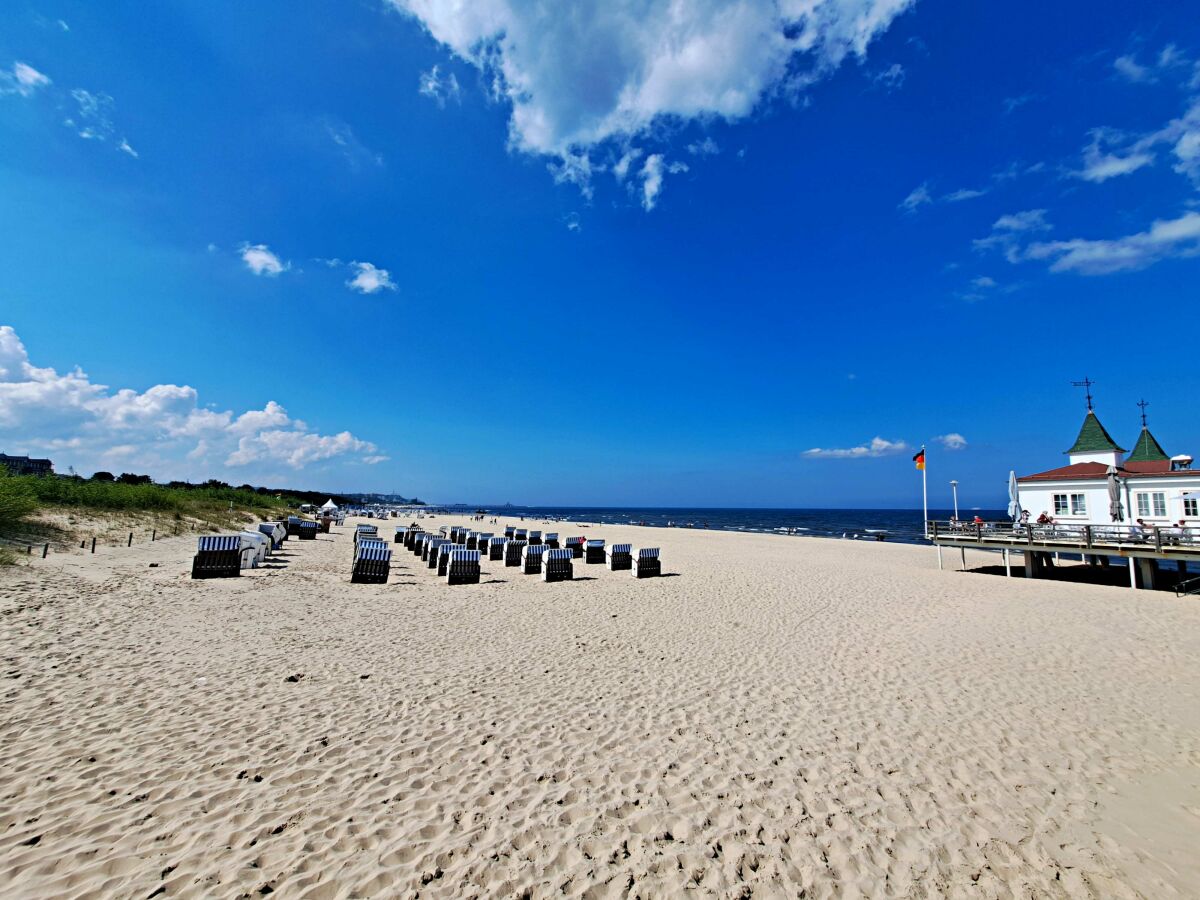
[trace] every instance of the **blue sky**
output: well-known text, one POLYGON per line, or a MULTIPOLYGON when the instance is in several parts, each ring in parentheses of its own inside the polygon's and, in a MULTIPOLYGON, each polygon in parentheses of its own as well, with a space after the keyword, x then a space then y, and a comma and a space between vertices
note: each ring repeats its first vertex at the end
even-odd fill
POLYGON ((347 490, 395 490, 440 501, 731 506, 915 506, 921 497, 911 453, 928 443, 931 501, 948 503, 952 477, 966 506, 1001 502, 1009 469, 1036 471, 1060 463, 1085 410, 1072 379, 1093 378, 1100 417, 1122 444, 1134 441, 1143 396, 1157 437, 1171 453, 1200 449, 1195 407, 1197 342, 1185 326, 1200 278, 1200 18, 1190 2, 961 4, 942 0, 764 0, 583 4, 569 18, 517 0, 478 0, 465 12, 415 0, 294 3, 5 4, 0 20, 0 326, 0 450, 52 456, 58 466, 347 490))

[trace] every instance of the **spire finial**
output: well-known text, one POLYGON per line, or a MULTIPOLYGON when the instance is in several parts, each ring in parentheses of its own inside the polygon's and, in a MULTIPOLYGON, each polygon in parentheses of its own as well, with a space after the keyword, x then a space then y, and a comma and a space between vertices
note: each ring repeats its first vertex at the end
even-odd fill
POLYGON ((1143 428, 1147 428, 1147 416, 1145 410, 1150 404, 1143 399, 1136 404, 1141 410, 1141 419, 1143 428))
POLYGON ((1090 413, 1093 409, 1093 399, 1090 390, 1096 383, 1086 377, 1081 381, 1073 381, 1071 385, 1078 387, 1084 387, 1086 396, 1087 408, 1090 413))

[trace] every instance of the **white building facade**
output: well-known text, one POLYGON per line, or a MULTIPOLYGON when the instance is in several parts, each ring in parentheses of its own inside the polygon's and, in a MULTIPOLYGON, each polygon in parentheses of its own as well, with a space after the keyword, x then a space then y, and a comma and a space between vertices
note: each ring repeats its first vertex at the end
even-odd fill
POLYGON ((1186 455, 1169 457, 1144 424, 1133 452, 1128 453, 1114 442, 1090 408, 1075 444, 1067 453, 1069 465, 1018 478, 1018 498, 1022 509, 1029 512, 1032 522, 1044 513, 1057 523, 1072 525, 1134 525, 1140 520, 1146 527, 1167 527, 1182 524, 1190 528, 1200 528, 1200 471, 1191 469, 1192 459, 1186 455), (1114 518, 1110 496, 1109 473, 1117 476, 1122 518, 1114 518))

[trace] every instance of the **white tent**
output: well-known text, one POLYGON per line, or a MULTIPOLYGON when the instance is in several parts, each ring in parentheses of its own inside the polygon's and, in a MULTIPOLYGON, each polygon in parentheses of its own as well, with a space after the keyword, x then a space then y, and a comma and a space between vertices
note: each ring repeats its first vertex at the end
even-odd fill
POLYGON ((330 497, 320 508, 321 511, 335 511, 339 508, 330 497))

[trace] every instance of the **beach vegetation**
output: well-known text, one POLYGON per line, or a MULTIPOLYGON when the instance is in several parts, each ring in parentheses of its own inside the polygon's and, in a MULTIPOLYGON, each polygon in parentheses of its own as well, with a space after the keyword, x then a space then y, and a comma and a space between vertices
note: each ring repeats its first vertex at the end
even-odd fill
POLYGON ((10 475, 4 467, 0 466, 0 530, 6 530, 15 525, 35 510, 38 505, 36 495, 29 487, 28 482, 37 478, 16 476, 10 475))

